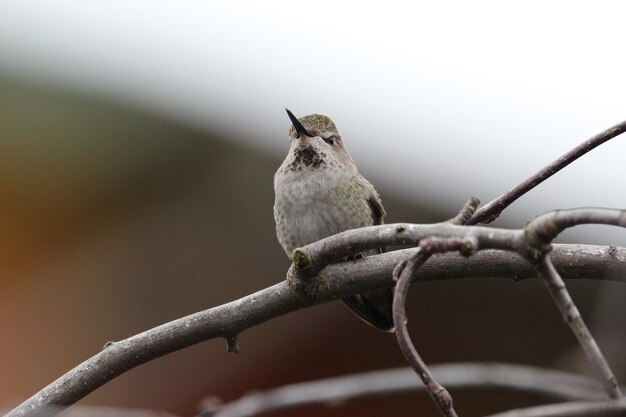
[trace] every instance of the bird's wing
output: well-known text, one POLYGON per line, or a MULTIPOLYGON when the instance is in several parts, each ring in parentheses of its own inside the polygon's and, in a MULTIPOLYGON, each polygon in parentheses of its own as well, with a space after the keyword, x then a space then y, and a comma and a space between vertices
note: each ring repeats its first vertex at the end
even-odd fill
POLYGON ((373 225, 378 225, 383 224, 383 219, 386 214, 380 198, 377 193, 374 192, 367 200, 372 212, 373 225))

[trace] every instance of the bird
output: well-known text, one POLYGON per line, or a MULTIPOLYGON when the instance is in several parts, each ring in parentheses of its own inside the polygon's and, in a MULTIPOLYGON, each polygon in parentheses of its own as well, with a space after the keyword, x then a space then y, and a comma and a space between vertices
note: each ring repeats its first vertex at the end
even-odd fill
MULTIPOLYGON (((290 144, 288 154, 276 172, 274 178, 275 203, 273 207, 277 238, 288 257, 292 259, 294 250, 329 236, 351 229, 382 224, 386 213, 379 195, 372 184, 359 173, 355 163, 346 150, 342 137, 333 121, 327 116, 320 114, 312 114, 297 118, 286 108, 292 124, 288 133, 290 144)), ((394 331, 392 312, 393 288, 366 291, 343 299, 344 303, 360 318, 376 328, 390 332, 394 331)), ((383 252, 379 250, 357 255, 351 258, 356 262, 360 257, 383 252)))

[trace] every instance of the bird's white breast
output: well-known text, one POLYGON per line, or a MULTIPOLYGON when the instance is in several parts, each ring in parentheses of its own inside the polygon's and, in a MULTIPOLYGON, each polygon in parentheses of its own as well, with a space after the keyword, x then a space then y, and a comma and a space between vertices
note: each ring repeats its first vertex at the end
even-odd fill
POLYGON ((352 173, 348 170, 342 169, 336 161, 325 162, 317 167, 306 166, 290 169, 290 158, 288 157, 276 173, 274 181, 275 195, 274 213, 278 240, 285 251, 290 257, 293 250, 326 237, 360 225, 349 218, 349 213, 342 207, 345 194, 350 191, 352 173))

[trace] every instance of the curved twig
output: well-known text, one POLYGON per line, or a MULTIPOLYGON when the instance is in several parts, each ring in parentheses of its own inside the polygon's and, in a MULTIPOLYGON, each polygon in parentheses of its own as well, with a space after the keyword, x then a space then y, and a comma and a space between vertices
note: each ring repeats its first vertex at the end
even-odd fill
POLYGON ((626 415, 626 400, 622 399, 617 401, 591 402, 572 402, 517 409, 488 416, 489 417, 614 417, 626 415))
POLYGON ((537 217, 529 222, 525 228, 525 235, 530 244, 539 248, 543 247, 547 248, 556 237, 563 231, 568 228, 583 224, 598 224, 611 225, 626 228, 626 210, 621 210, 606 208, 599 208, 592 207, 588 208, 581 208, 551 211, 537 217))
POLYGON ((405 310, 406 297, 409 285, 421 266, 427 261, 432 254, 464 249, 468 254, 471 250, 467 247, 477 245, 477 240, 472 238, 468 239, 451 238, 447 239, 428 238, 421 241, 419 249, 408 261, 400 263, 394 270, 393 275, 396 282, 392 310, 395 329, 395 335, 399 346, 406 359, 422 381, 428 393, 442 414, 447 417, 456 417, 457 415, 454 409, 452 396, 440 383, 435 380, 431 372, 417 351, 410 337, 407 327, 407 316, 405 310))
POLYGON ((431 255, 423 251, 418 251, 408 262, 399 264, 394 271, 394 276, 397 281, 394 294, 392 311, 396 337, 399 346, 404 355, 411 366, 423 382, 426 390, 442 414, 447 417, 456 417, 457 415, 453 407, 452 397, 444 387, 435 380, 430 371, 415 348, 410 338, 406 324, 405 304, 408 287, 417 270, 431 255))
MULTIPOLYGON (((265 391, 252 393, 232 402, 216 406, 201 413, 198 417, 250 417, 312 404, 337 404, 347 400, 377 395, 393 394, 425 390, 425 386, 416 378, 413 369, 407 367, 362 373, 288 385, 265 391)), ((580 400, 595 401, 604 398, 602 388, 594 379, 570 373, 527 366, 493 363, 452 363, 431 366, 432 373, 441 384, 453 389, 500 389, 543 396, 560 400, 580 400)))
POLYGON ((480 208, 472 217, 467 224, 490 223, 497 219, 501 212, 516 200, 539 184, 591 150, 626 131, 626 121, 622 121, 587 140, 558 159, 545 167, 523 182, 480 208))

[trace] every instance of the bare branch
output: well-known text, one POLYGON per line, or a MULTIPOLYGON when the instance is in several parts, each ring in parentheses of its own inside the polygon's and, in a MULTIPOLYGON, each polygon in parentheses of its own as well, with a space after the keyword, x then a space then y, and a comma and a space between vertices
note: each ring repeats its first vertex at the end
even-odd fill
POLYGON ((314 274, 333 263, 339 262, 351 255, 371 250, 380 247, 417 246, 422 239, 427 237, 462 238, 471 235, 481 240, 481 248, 505 249, 516 251, 528 246, 523 235, 523 231, 482 226, 474 226, 470 228, 466 226, 452 224, 448 222, 432 224, 412 224, 400 223, 368 227, 346 231, 321 240, 296 250, 299 265, 297 269, 305 269, 314 274))
POLYGON ((548 254, 551 249, 551 241, 566 228, 581 224, 605 224, 626 227, 626 211, 600 208, 585 208, 587 209, 559 210, 547 213, 529 222, 525 229, 526 238, 536 252, 529 252, 529 261, 537 260, 536 268, 551 294, 565 321, 573 332, 592 366, 600 378, 609 397, 613 399, 620 398, 621 394, 615 377, 599 347, 587 327, 559 274, 554 267, 548 254))
MULTIPOLYGON (((468 278, 503 278, 517 280, 537 278, 537 270, 517 253, 507 251, 491 249, 477 252, 467 259, 457 253, 433 255, 418 271, 412 282, 468 278)), ((565 279, 592 279, 626 283, 626 249, 613 246, 573 245, 555 244, 550 255, 557 269, 565 279)), ((354 277, 354 282, 350 282, 349 293, 362 291, 394 284, 390 277, 394 267, 400 262, 408 260, 417 249, 411 248, 368 257, 357 263, 347 262, 329 265, 320 272, 318 277, 323 284, 334 286, 334 282, 345 282, 354 277)))
MULTIPOLYGON (((358 263, 348 262, 330 265, 319 274, 320 290, 315 298, 304 298, 290 291, 287 284, 283 282, 232 302, 172 321, 121 341, 109 344, 105 349, 60 377, 7 415, 11 417, 32 415, 54 404, 64 406, 71 405, 110 380, 135 367, 158 357, 216 337, 229 337, 253 326, 298 309, 358 293, 368 289, 380 288, 393 285, 391 274, 397 263, 408 259, 417 249, 408 249, 367 257, 358 263)), ((514 280, 536 278, 536 270, 517 254, 498 250, 479 251, 467 259, 452 253, 433 256, 418 272, 413 282, 465 278, 505 278, 514 280)), ((626 282, 626 248, 585 245, 555 245, 550 257, 566 279, 595 279, 626 282)), ((394 229, 394 224, 376 227, 394 229)))
POLYGON ((161 356, 212 338, 221 337, 229 339, 243 330, 291 311, 321 302, 323 300, 307 300, 291 292, 284 281, 273 286, 224 305, 190 315, 156 327, 121 341, 107 344, 103 350, 74 368, 43 389, 6 415, 5 417, 34 416, 51 406, 67 407, 119 375, 139 365, 161 356))
MULTIPOLYGON (((532 222, 525 228, 525 236, 528 240, 528 247, 518 246, 517 252, 523 255, 532 263, 537 262, 537 270, 551 292, 552 296, 567 322, 570 326, 602 381, 608 394, 612 399, 621 397, 617 382, 607 362, 581 317, 562 280, 554 268, 547 254, 551 247, 551 242, 564 228, 583 223, 599 223, 619 225, 626 222, 626 215, 624 211, 607 209, 577 209, 564 212, 556 211, 543 216, 538 221, 532 222)), ((468 256, 479 248, 479 238, 484 246, 493 244, 492 236, 484 237, 477 233, 468 233, 465 238, 453 237, 442 238, 434 237, 425 238, 420 241, 419 251, 406 262, 400 262, 393 272, 396 283, 393 304, 393 316, 398 343, 404 355, 425 385, 428 393, 444 416, 456 416, 452 403, 452 398, 448 391, 435 380, 411 341, 406 325, 405 302, 409 284, 419 269, 432 254, 458 250, 464 255, 468 256)), ((462 213, 454 219, 464 219, 462 213)), ((462 211, 468 211, 469 203, 462 211)), ((511 237, 510 242, 515 240, 511 237)))
POLYGON ((409 285, 418 268, 430 257, 430 254, 423 251, 418 251, 409 260, 398 265, 393 274, 397 281, 393 301, 393 318, 395 329, 395 335, 401 350, 409 363, 422 381, 428 393, 442 414, 447 417, 456 417, 457 415, 453 407, 452 397, 444 387, 435 380, 427 366, 415 348, 410 338, 406 324, 405 303, 409 285))
MULTIPOLYGON (((30 416, 38 414, 52 406, 62 408, 72 404, 119 375, 143 363, 191 345, 217 337, 225 337, 229 351, 238 351, 237 336, 241 331, 291 311, 355 294, 364 290, 392 286, 389 260, 423 259, 411 266, 409 278, 402 278, 401 292, 406 290, 410 282, 422 279, 430 273, 426 268, 417 269, 428 257, 414 250, 393 252, 371 257, 354 265, 329 265, 346 258, 346 256, 376 248, 418 244, 425 237, 452 239, 470 239, 481 249, 501 249, 515 252, 534 262, 540 262, 538 270, 551 279, 557 274, 553 271, 545 272, 550 260, 544 256, 551 248, 551 240, 565 227, 584 222, 597 214, 600 218, 617 215, 616 223, 624 227, 626 211, 618 211, 590 213, 577 212, 549 214, 543 219, 538 219, 523 230, 512 230, 454 225, 448 222, 432 225, 403 224, 376 226, 344 232, 294 251, 294 263, 288 273, 287 282, 283 282, 235 301, 164 324, 119 342, 108 342, 102 351, 65 374, 10 412, 5 417, 30 416), (350 280, 342 280, 341 272, 349 271, 354 267, 350 280), (362 269, 364 264, 373 269, 362 269)), ((477 201, 473 198, 452 222, 471 225, 482 222, 492 222, 512 202, 561 169, 591 150, 626 130, 626 121, 610 128, 586 141, 511 190, 476 211, 477 201)), ((594 267, 623 271, 626 259, 623 255, 625 249, 612 247, 602 251, 603 261, 594 267)), ((456 258, 446 255, 433 257, 430 268, 432 280, 452 278, 447 272, 457 263, 456 258), (438 264, 443 268, 436 270, 438 264)), ((506 270, 497 273, 517 279, 525 278, 524 267, 517 270, 509 265, 506 270)), ((488 276, 496 270, 483 262, 480 276, 488 276)), ((491 251, 486 257, 492 256, 497 259, 512 258, 500 251, 491 251)), ((595 275, 590 278, 624 280, 623 272, 620 278, 595 275)), ((559 268, 558 248, 552 256, 559 268)), ((468 270, 462 270, 457 277, 469 276, 468 270)), ((447 415, 455 416, 450 400, 450 411, 447 415)), ((438 399, 440 407, 446 399, 442 396, 438 399)), ((589 272, 589 268, 583 265, 582 270, 589 272)), ((406 293, 402 297, 402 311, 406 293)), ((485 260, 474 255, 473 259, 485 260)))
MULTIPOLYGON (((63 412, 61 417, 179 417, 164 411, 136 408, 127 408, 117 407, 99 406, 77 405, 63 412)), ((58 407, 51 407, 48 409, 44 410, 37 415, 37 417, 47 417, 55 415, 61 412, 63 410, 58 407)))
POLYGON ((616 379, 600 349, 592 335, 588 329, 579 311, 568 292, 563 281, 551 262, 550 258, 547 254, 536 266, 541 278, 547 286, 565 321, 573 332, 590 362, 600 378, 609 397, 614 399, 622 396, 616 379))
MULTIPOLYGON (((436 381, 431 372, 417 351, 410 337, 407 327, 407 316, 405 310, 405 303, 409 285, 421 266, 427 261, 432 254, 458 250, 468 254, 477 246, 477 240, 473 238, 461 239, 457 238, 439 239, 435 237, 421 240, 419 249, 408 261, 399 263, 392 274, 396 282, 393 301, 393 320, 395 328, 395 335, 401 350, 411 366, 422 381, 428 393, 435 403, 442 414, 447 417, 456 417, 457 415, 454 409, 452 396, 440 383, 436 381)), ((467 207, 471 207, 471 201, 462 211, 459 218, 463 220, 463 212, 468 211, 467 207)))
POLYGON ((555 161, 548 165, 526 180, 482 207, 474 214, 467 224, 490 223, 497 219, 501 212, 516 200, 539 184, 591 150, 626 131, 626 120, 594 136, 565 154, 555 161))
MULTIPOLYGON (((252 393, 234 401, 203 412, 199 417, 250 417, 306 405, 319 404, 336 404, 352 399, 372 396, 425 390, 425 386, 416 378, 412 368, 398 368, 386 370, 369 372, 288 385, 262 392, 252 393)), ((544 396, 562 400, 584 400, 593 401, 602 399, 604 395, 601 386, 593 379, 570 373, 527 366, 491 363, 455 363, 431 366, 432 373, 441 384, 453 389, 501 389, 544 396)))
POLYGON ((551 211, 535 218, 526 225, 525 230, 526 237, 530 244, 538 248, 545 247, 551 243, 563 230, 577 225, 586 224, 599 224, 612 225, 626 228, 626 210, 622 210, 603 208, 576 208, 578 209, 560 210, 551 211))
POLYGON ((591 224, 607 224, 625 227, 626 219, 626 210, 591 208, 578 208, 569 210, 559 210, 547 213, 528 223, 523 231, 482 226, 469 227, 445 222, 433 224, 408 224, 400 223, 354 229, 326 238, 296 250, 294 265, 313 276, 330 264, 341 261, 351 255, 381 247, 416 246, 425 237, 462 238, 469 236, 477 237, 481 249, 502 249, 514 251, 526 256, 533 250, 538 252, 533 256, 538 260, 549 247, 552 239, 565 228, 584 223, 591 224))
MULTIPOLYGON (((523 230, 511 230, 474 226, 470 227, 442 223, 433 225, 400 224, 375 226, 349 231, 327 238, 301 249, 303 259, 315 267, 311 270, 321 271, 314 279, 307 279, 306 291, 293 291, 287 283, 283 282, 235 301, 164 324, 119 342, 110 343, 100 352, 68 372, 7 414, 11 417, 33 415, 51 405, 68 406, 124 372, 148 361, 191 345, 217 337, 233 340, 241 331, 286 313, 309 306, 356 294, 364 290, 393 286, 390 260, 397 262, 400 256, 410 256, 412 252, 402 251, 368 257, 362 262, 333 265, 322 271, 322 267, 335 260, 346 258, 340 255, 361 252, 371 248, 386 247, 416 243, 426 236, 461 238, 471 237, 477 240, 481 249, 493 248, 520 251, 529 248, 523 230), (362 269, 363 264, 372 267, 371 262, 376 262, 375 272, 362 269), (346 270, 352 274, 351 279, 344 280, 346 270)), ((482 259, 484 271, 474 270, 475 276, 488 276, 500 267, 503 277, 524 278, 523 268, 518 271, 510 266, 504 270, 498 260, 505 256, 502 252, 494 251, 482 258, 477 253, 464 263, 470 272, 473 259, 482 259), (490 255, 497 266, 491 268, 486 261, 490 255)), ((415 281, 427 276, 436 279, 450 279, 449 268, 454 268, 458 258, 442 256, 437 264, 438 254, 416 275, 415 281)), ((621 271, 621 277, 588 276, 590 278, 624 281, 625 249, 611 248, 598 251, 610 272, 621 271)), ((297 269, 292 267, 288 274, 288 283, 300 280, 297 269)), ((597 262, 587 255, 596 270, 602 270, 602 262, 597 262)), ((465 270, 458 270, 460 277, 468 276, 465 270)), ((574 260, 568 256, 563 267, 574 260)), ((580 268, 588 272, 586 264, 580 268)), ((580 277, 580 271, 573 274, 580 277)))
POLYGON ((466 225, 470 219, 476 211, 480 203, 479 199, 475 197, 470 197, 470 198, 455 217, 448 220, 449 223, 459 225, 466 225))
POLYGON ((507 411, 502 413, 494 414, 488 417, 618 417, 626 415, 626 399, 600 402, 573 402, 525 408, 507 411))
MULTIPOLYGON (((537 271, 530 263, 514 252, 499 250, 484 250, 474 253, 469 259, 457 253, 436 254, 418 270, 413 282, 467 278, 503 278, 517 280, 537 278, 537 271)), ((626 283, 626 248, 612 246, 576 245, 555 244, 550 255, 557 269, 565 279, 590 279, 626 283)), ((368 257, 356 263, 345 262, 329 265, 319 273, 318 278, 322 284, 332 286, 336 291, 348 290, 347 294, 392 285, 391 273, 397 264, 408 259, 416 252, 416 248, 411 248, 368 257), (335 288, 334 281, 343 283, 342 288, 335 288), (350 285, 344 289, 343 285, 350 285)))

